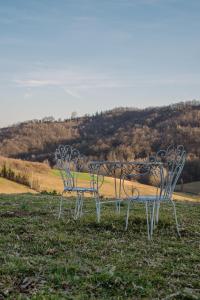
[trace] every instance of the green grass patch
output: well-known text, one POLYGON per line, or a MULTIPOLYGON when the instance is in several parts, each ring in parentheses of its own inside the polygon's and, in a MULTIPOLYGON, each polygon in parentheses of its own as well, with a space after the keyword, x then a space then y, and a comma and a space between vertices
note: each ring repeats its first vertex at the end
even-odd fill
MULTIPOLYGON (((79 176, 77 177, 81 180, 90 181, 91 177, 89 173, 79 172, 72 172, 73 177, 74 176, 79 176)), ((58 176, 60 177, 60 173, 59 170, 55 169, 52 169, 51 171, 53 175, 58 176)))
MULTIPOLYGON (((79 180, 88 181, 88 183, 91 179, 91 175, 89 173, 81 172, 72 172, 73 177, 74 176, 77 176, 79 180)), ((60 177, 61 175, 60 176, 60 171, 56 169, 52 169, 51 171, 51 175, 52 173, 55 177, 56 176, 60 177)), ((106 183, 110 183, 110 181, 106 179, 104 179, 104 184, 106 183)), ((96 174, 95 177, 97 178, 96 174)))
POLYGON ((177 211, 181 226, 182 239, 177 238, 174 221, 172 215, 172 207, 167 204, 161 206, 160 222, 150 243, 147 239, 145 212, 143 205, 136 205, 130 216, 130 227, 124 232, 126 204, 122 206, 122 211, 120 216, 115 213, 114 206, 110 205, 105 206, 102 211, 102 219, 100 224, 96 224, 95 205, 93 199, 86 199, 84 206, 84 214, 81 220, 77 221, 73 220, 74 199, 65 199, 62 218, 58 221, 57 217, 59 202, 59 197, 40 195, 20 195, 18 196, 0 196, 0 299, 120 299, 200 299, 200 283, 199 279, 200 273, 200 205, 187 203, 177 203, 177 211))

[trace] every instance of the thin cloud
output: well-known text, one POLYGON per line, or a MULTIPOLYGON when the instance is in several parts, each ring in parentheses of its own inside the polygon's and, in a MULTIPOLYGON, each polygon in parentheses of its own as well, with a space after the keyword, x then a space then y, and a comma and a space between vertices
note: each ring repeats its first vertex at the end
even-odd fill
POLYGON ((120 73, 118 74, 105 74, 96 72, 79 70, 53 70, 49 71, 43 70, 38 73, 33 73, 28 75, 21 79, 15 79, 14 82, 18 87, 25 88, 29 88, 33 89, 39 88, 56 87, 63 90, 64 92, 73 97, 79 99, 90 91, 94 90, 107 89, 140 88, 162 86, 170 86, 193 85, 200 84, 200 78, 199 74, 194 75, 192 74, 182 74, 175 77, 171 77, 167 75, 162 77, 162 79, 152 74, 147 77, 141 76, 141 77, 131 74, 127 74, 122 77, 120 73))
POLYGON ((13 81, 19 86, 24 87, 37 87, 54 86, 59 86, 60 84, 60 82, 54 80, 50 80, 34 79, 26 79, 24 80, 17 80, 13 81))

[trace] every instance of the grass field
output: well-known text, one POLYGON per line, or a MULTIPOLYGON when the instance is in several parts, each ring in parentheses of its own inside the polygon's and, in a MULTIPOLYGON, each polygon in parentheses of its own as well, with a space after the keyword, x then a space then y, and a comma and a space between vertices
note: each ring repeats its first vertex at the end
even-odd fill
MULTIPOLYGON (((40 191, 44 191, 51 192, 55 190, 60 194, 63 190, 63 184, 60 176, 58 171, 49 169, 49 170, 41 172, 36 172, 35 170, 33 177, 39 181, 40 187, 40 191)), ((0 194, 8 194, 13 193, 17 194, 22 193, 31 192, 35 193, 35 191, 30 189, 26 187, 13 182, 0 178, 0 194)), ((114 197, 115 193, 114 188, 114 179, 110 177, 105 177, 104 183, 100 190, 100 194, 106 198, 114 197)), ((135 182, 134 187, 138 188, 141 194, 146 195, 151 195, 155 194, 155 189, 154 187, 142 184, 135 182)), ((200 196, 194 197, 189 194, 174 193, 174 198, 177 200, 182 200, 195 201, 200 200, 200 196)), ((80 186, 85 187, 91 186, 89 181, 90 177, 88 173, 83 173, 80 175, 79 182, 80 186)), ((127 181, 126 185, 127 189, 132 186, 127 181)), ((121 196, 126 196, 123 192, 121 196)), ((119 180, 117 182, 119 185, 119 180)), ((89 194, 85 196, 90 196, 89 194)))
MULTIPOLYGON (((63 190, 63 184, 58 170, 52 169, 47 165, 43 163, 39 163, 19 160, 20 159, 15 159, 7 158, 0 156, 0 166, 3 166, 5 162, 9 166, 16 172, 27 170, 29 174, 30 180, 34 180, 38 181, 40 187, 40 191, 44 191, 51 192, 55 190, 60 194, 63 190)), ((31 192, 35 193, 35 191, 28 188, 22 185, 0 178, 0 194, 22 193, 31 192)), ((114 179, 110 177, 105 177, 103 186, 100 190, 100 194, 106 198, 114 197, 115 193, 114 188, 114 179)), ((134 185, 139 190, 142 195, 151 195, 155 194, 155 189, 154 187, 142 184, 136 182, 134 185)), ((173 197, 177 200, 184 200, 193 201, 200 200, 200 196, 195 197, 190 194, 184 193, 186 194, 175 193, 173 197)), ((82 187, 90 187, 90 175, 87 173, 79 173, 79 185, 82 187)), ((126 186, 127 190, 131 186, 129 182, 126 182, 126 186)), ((198 185, 194 184, 196 189, 198 185)), ((126 196, 123 193, 122 196, 126 196)))
POLYGON ((161 209, 160 223, 151 242, 147 241, 145 213, 143 206, 136 205, 130 216, 130 225, 128 231, 124 232, 124 223, 125 209, 123 207, 121 216, 116 215, 112 207, 106 206, 102 214, 102 220, 100 224, 96 224, 94 204, 89 198, 85 203, 85 213, 81 220, 73 221, 72 214, 75 200, 71 199, 65 200, 65 207, 62 219, 58 221, 56 217, 58 209, 58 197, 26 194, 15 196, 8 195, 0 196, 0 299, 107 299, 200 299, 200 205, 192 203, 177 203, 177 209, 181 227, 182 239, 177 238, 174 221, 171 216, 172 208, 166 203, 161 209))
MULTIPOLYGON (((193 182, 184 184, 183 187, 183 191, 187 193, 198 194, 200 195, 200 183, 198 180, 197 182, 193 182)), ((181 187, 179 184, 177 187, 177 191, 181 189, 181 187)))
POLYGON ((1 177, 0 178, 0 193, 10 194, 21 193, 34 193, 34 191, 27 187, 21 184, 16 183, 12 181, 5 179, 1 177))
MULTIPOLYGON (((79 179, 82 180, 89 181, 90 179, 90 174, 88 173, 83 173, 85 172, 80 173, 76 172, 72 172, 73 175, 78 176, 79 179)), ((52 169, 54 170, 51 170, 51 173, 54 175, 59 177, 60 179, 60 171, 56 169, 52 169)))

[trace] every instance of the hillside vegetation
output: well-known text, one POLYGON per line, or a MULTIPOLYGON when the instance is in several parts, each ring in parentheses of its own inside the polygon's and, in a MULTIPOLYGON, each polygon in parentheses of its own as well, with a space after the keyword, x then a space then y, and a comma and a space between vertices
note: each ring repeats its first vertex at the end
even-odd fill
POLYGON ((188 102, 170 106, 150 108, 141 110, 137 109, 126 109, 122 108, 109 111, 91 116, 62 121, 54 121, 50 118, 41 121, 37 120, 30 121, 9 127, 0 129, 0 154, 6 156, 36 161, 43 161, 47 159, 53 164, 53 154, 58 144, 63 143, 72 145, 77 148, 91 159, 135 159, 146 156, 156 151, 161 148, 165 148, 170 144, 183 144, 188 154, 188 159, 184 170, 183 177, 185 182, 200 180, 200 102, 188 102))

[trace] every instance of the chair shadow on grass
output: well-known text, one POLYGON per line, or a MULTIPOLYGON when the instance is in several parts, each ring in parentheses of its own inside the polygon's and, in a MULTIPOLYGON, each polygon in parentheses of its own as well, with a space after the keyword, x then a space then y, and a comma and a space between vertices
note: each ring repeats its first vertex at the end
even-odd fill
MULTIPOLYGON (((83 218, 84 219, 76 221, 80 224, 76 224, 81 228, 85 230, 86 228, 98 230, 98 232, 109 231, 116 232, 114 233, 119 232, 124 234, 132 232, 139 233, 144 232, 146 235, 146 219, 142 217, 134 217, 130 218, 130 226, 128 230, 126 232, 124 229, 124 219, 121 214, 121 216, 115 216, 111 215, 109 219, 105 217, 105 218, 102 217, 101 223, 97 223, 94 219, 90 219, 90 221, 89 221, 83 218)), ((162 229, 171 228, 173 225, 168 222, 167 223, 163 221, 164 222, 161 222, 158 228, 158 229, 162 229)))
MULTIPOLYGON (((108 204, 106 208, 102 212, 102 217, 100 223, 97 222, 95 214, 95 206, 91 204, 90 199, 85 201, 85 208, 83 216, 79 220, 74 220, 73 217, 74 201, 72 200, 67 203, 63 206, 63 213, 61 218, 64 223, 66 220, 71 222, 80 229, 80 231, 89 229, 90 230, 95 230, 99 232, 110 231, 114 233, 118 231, 122 234, 126 234, 124 229, 125 213, 126 204, 122 203, 121 206, 122 209, 121 214, 117 214, 113 209, 113 203, 108 204)), ((135 211, 131 213, 129 227, 127 231, 128 235, 130 233, 140 234, 144 232, 146 235, 146 219, 143 213, 142 206, 138 206, 135 211)), ((156 227, 155 231, 163 236, 168 235, 170 231, 172 234, 175 229, 175 225, 168 212, 167 211, 167 216, 163 215, 156 227)), ((181 230, 181 233, 183 233, 183 237, 186 236, 191 236, 190 233, 185 231, 186 230, 181 230)))
MULTIPOLYGON (((146 235, 146 219, 142 216, 138 217, 134 216, 130 217, 130 225, 127 231, 124 230, 124 218, 123 214, 117 216, 112 214, 109 219, 106 216, 102 217, 101 223, 97 223, 94 217, 89 219, 84 217, 81 219, 74 222, 81 228, 79 229, 84 231, 88 229, 92 231, 92 230, 100 232, 109 231, 121 236, 122 235, 129 235, 130 233, 143 236, 146 235)), ((172 233, 176 231, 175 225, 172 220, 168 219, 159 220, 159 224, 156 226, 155 233, 155 237, 159 237, 169 236, 169 233, 172 233)), ((186 230, 181 230, 181 237, 191 236, 192 233, 186 230)))

